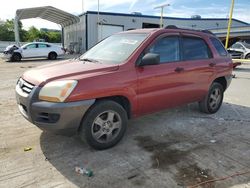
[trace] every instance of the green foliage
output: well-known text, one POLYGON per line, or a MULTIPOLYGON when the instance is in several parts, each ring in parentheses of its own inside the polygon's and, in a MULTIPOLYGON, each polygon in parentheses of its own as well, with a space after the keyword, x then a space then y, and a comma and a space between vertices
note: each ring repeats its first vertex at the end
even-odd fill
MULTIPOLYGON (((59 31, 51 30, 47 29, 43 29, 39 30, 33 26, 28 29, 30 30, 27 31, 23 29, 23 26, 21 22, 19 20, 18 26, 19 24, 19 30, 20 40, 23 42, 31 42, 38 39, 43 39, 47 42, 56 43, 60 43, 61 41, 61 32, 59 31)), ((14 31, 14 19, 10 20, 8 20, 3 24, 0 25, 0 41, 13 41, 15 40, 14 31)))

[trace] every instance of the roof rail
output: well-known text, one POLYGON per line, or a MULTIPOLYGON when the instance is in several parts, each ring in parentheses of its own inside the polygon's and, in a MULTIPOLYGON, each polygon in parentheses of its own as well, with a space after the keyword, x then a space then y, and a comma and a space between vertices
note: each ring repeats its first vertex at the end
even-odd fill
POLYGON ((180 29, 190 31, 196 31, 205 33, 213 35, 216 35, 214 33, 208 30, 200 30, 196 29, 198 30, 194 29, 184 28, 180 28, 174 25, 169 25, 164 28, 166 29, 180 29))

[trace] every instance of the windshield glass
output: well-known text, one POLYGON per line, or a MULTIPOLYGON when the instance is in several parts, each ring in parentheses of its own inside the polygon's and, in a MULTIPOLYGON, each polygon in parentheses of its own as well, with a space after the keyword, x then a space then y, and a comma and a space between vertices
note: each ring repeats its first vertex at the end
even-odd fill
POLYGON ((105 39, 92 48, 80 57, 81 60, 94 61, 92 62, 99 61, 104 63, 113 64, 119 64, 126 60, 134 51, 143 41, 147 36, 147 34, 116 34, 118 35, 113 35, 105 39))

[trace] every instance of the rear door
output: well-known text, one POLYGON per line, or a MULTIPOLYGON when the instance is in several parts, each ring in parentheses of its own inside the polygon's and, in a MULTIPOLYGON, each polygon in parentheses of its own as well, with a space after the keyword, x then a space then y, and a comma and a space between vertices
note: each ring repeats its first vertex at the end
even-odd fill
POLYGON ((208 90, 209 86, 209 81, 213 78, 215 73, 214 68, 216 64, 212 56, 212 53, 209 47, 207 41, 209 39, 204 39, 199 36, 191 34, 187 34, 183 33, 181 39, 182 57, 182 61, 186 63, 184 65, 183 67, 185 71, 186 75, 186 77, 189 81, 187 90, 188 90, 187 94, 190 100, 189 102, 198 101, 202 99, 206 94, 208 90))
POLYGON ((43 57, 48 56, 49 50, 48 45, 47 44, 39 43, 38 46, 37 56, 43 57))
POLYGON ((181 53, 180 36, 176 34, 168 34, 160 37, 147 49, 145 51, 141 56, 149 52, 151 53, 155 53, 160 55, 160 65, 152 65, 140 67, 137 67, 138 83, 138 90, 137 97, 139 111, 140 115, 155 112, 168 107, 173 107, 184 103, 190 100, 186 95, 189 90, 190 79, 188 78, 189 74, 182 68, 185 67, 186 62, 181 61, 181 53))

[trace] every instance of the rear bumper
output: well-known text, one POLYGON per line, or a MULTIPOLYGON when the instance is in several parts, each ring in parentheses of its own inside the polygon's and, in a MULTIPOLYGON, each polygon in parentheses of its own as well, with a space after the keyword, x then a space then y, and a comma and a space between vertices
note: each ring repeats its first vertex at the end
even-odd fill
POLYGON ((75 102, 63 103, 57 103, 42 101, 38 101, 38 95, 40 88, 36 87, 33 88, 30 94, 26 94, 20 89, 18 85, 16 87, 16 98, 19 110, 22 115, 30 122, 34 124, 42 130, 49 131, 61 134, 75 133, 78 129, 81 123, 82 118, 88 109, 95 101, 94 99, 75 102))

